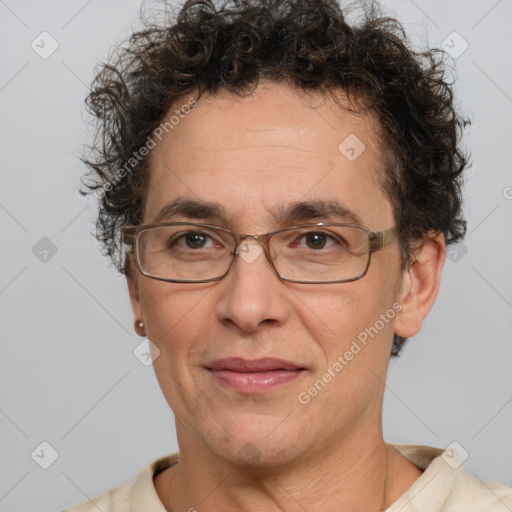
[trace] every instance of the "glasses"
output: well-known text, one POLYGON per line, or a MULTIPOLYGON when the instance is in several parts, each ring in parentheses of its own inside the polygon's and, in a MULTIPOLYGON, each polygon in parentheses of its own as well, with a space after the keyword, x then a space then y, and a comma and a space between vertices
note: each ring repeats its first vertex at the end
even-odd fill
POLYGON ((165 223, 122 227, 122 242, 133 246, 138 267, 142 274, 150 278, 169 282, 186 283, 203 283, 221 280, 229 271, 238 255, 250 264, 264 251, 268 261, 281 280, 306 284, 343 283, 358 280, 367 273, 372 253, 383 248, 397 236, 394 228, 380 232, 374 232, 363 226, 343 223, 322 223, 294 226, 259 235, 240 234, 218 226, 185 222, 165 223))

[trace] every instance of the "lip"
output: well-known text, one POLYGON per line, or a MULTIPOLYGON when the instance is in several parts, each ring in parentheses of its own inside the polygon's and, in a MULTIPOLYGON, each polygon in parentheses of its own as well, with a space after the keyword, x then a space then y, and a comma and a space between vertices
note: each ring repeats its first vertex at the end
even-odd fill
POLYGON ((233 357, 216 360, 210 363, 206 366, 209 369, 214 371, 227 370, 235 372, 248 373, 263 372, 279 370, 293 371, 301 369, 298 365, 285 360, 273 358, 263 358, 251 360, 238 357, 233 357))
POLYGON ((246 393, 250 394, 267 392, 279 386, 292 381, 299 377, 305 369, 292 362, 280 359, 272 358, 263 358, 252 360, 235 357, 216 360, 205 366, 219 383, 241 393, 246 393))

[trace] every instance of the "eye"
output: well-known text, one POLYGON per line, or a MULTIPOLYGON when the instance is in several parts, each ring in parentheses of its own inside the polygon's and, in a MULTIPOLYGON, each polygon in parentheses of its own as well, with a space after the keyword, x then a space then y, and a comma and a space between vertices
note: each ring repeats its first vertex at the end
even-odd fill
POLYGON ((178 246, 183 249, 193 249, 191 250, 203 249, 207 247, 208 239, 211 242, 210 247, 212 247, 213 240, 208 234, 201 232, 194 232, 193 231, 175 235, 169 242, 169 246, 178 246))
POLYGON ((306 243, 304 244, 306 245, 296 244, 300 247, 307 247, 308 249, 319 250, 323 249, 328 248, 338 243, 333 236, 321 231, 315 231, 311 232, 303 233, 300 237, 300 242, 306 243))
POLYGON ((325 233, 317 232, 311 232, 303 236, 304 240, 309 248, 314 249, 324 249, 329 240, 328 239, 329 237, 325 233))

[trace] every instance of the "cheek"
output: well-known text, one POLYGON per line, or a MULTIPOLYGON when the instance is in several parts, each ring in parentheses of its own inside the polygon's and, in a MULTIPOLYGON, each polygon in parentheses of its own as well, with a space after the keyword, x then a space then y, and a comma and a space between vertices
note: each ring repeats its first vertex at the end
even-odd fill
MULTIPOLYGON (((353 358, 359 360, 364 364, 373 359, 381 352, 387 352, 391 345, 398 292, 398 285, 391 281, 396 280, 396 276, 380 274, 380 284, 370 273, 361 280, 333 286, 327 293, 323 290, 319 291, 316 296, 305 292, 301 295, 297 292, 302 305, 302 321, 324 353, 327 361, 332 362, 350 350, 357 353, 353 358), (362 350, 357 349, 358 344, 362 350)), ((375 264, 375 274, 379 270, 375 264)))
POLYGON ((174 353, 185 351, 190 348, 190 342, 197 338, 207 323, 209 311, 207 304, 210 290, 202 285, 202 289, 198 286, 187 284, 187 289, 183 285, 154 281, 142 287, 140 296, 143 316, 146 320, 148 338, 161 349, 174 353))
POLYGON ((303 319, 311 328, 325 336, 332 343, 341 340, 346 339, 358 329, 372 313, 377 306, 378 298, 366 292, 361 285, 363 281, 357 281, 352 283, 334 284, 314 292, 307 290, 296 290, 295 295, 300 299, 297 303, 301 310, 303 319))
POLYGON ((189 401, 189 395, 194 388, 196 375, 194 366, 200 342, 208 339, 208 327, 207 322, 211 320, 211 304, 207 307, 209 290, 205 288, 190 289, 194 286, 187 284, 188 288, 172 283, 166 283, 153 280, 141 288, 140 296, 143 315, 146 322, 146 336, 157 348, 158 357, 154 358, 153 367, 159 384, 165 398, 177 417, 184 417, 190 414, 194 415, 195 401, 189 401))

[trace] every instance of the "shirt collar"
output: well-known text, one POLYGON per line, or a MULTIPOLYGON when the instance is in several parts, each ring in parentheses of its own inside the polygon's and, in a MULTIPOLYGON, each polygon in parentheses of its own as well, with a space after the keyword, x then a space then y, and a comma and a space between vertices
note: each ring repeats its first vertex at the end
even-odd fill
MULTIPOLYGON (((437 510, 442 510, 443 504, 454 485, 457 478, 464 474, 464 469, 459 455, 455 449, 443 451, 442 449, 426 446, 388 443, 424 472, 405 493, 384 512, 425 512, 437 510), (437 488, 435 492, 430 491, 433 487, 437 488)), ((179 461, 179 453, 162 457, 141 468, 131 487, 129 503, 130 503, 130 512, 139 512, 143 510, 151 510, 155 512, 167 512, 160 500, 153 483, 153 478, 159 473, 179 461)))

